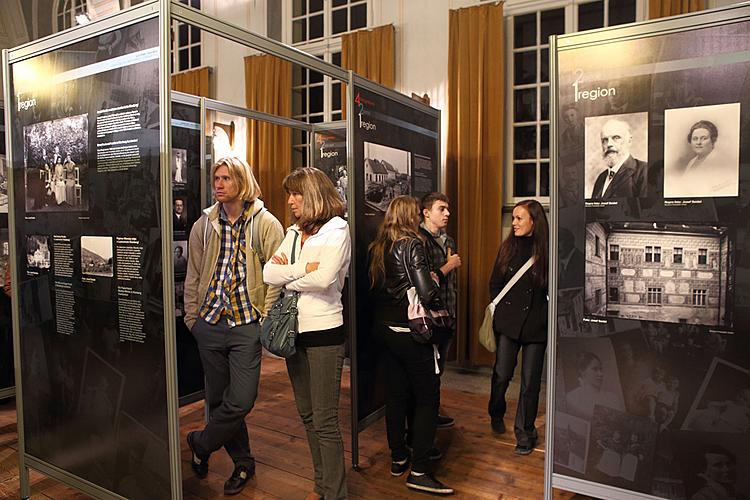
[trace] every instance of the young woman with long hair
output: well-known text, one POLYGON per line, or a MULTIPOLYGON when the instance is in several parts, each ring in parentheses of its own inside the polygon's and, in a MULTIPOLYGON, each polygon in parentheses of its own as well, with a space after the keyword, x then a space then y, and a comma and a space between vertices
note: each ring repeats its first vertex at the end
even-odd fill
POLYGON ((492 376, 491 394, 488 406, 492 430, 498 433, 506 432, 503 420, 506 409, 505 395, 515 369, 519 350, 522 352, 521 386, 514 428, 517 443, 515 453, 524 455, 532 452, 537 440, 537 433, 534 423, 537 414, 540 388, 547 338, 548 223, 543 207, 536 200, 525 200, 516 204, 512 213, 512 230, 500 247, 490 280, 490 298, 494 299, 530 257, 534 256, 535 260, 532 266, 509 291, 497 305, 494 314, 493 325, 497 340, 496 359, 492 376))
POLYGON ((407 313, 408 304, 407 289, 414 287, 424 307, 432 310, 443 309, 437 283, 432 279, 422 236, 419 231, 420 205, 416 199, 408 196, 398 196, 391 201, 375 238, 369 247, 369 271, 374 318, 372 334, 381 345, 387 385, 386 414, 387 436, 392 458, 391 474, 398 477, 408 470, 411 462, 411 471, 406 483, 409 488, 439 494, 450 494, 454 491, 436 479, 432 473, 430 454, 436 430, 439 401, 439 379, 436 370, 436 350, 429 344, 417 343, 410 335, 407 313), (407 447, 405 426, 408 412, 413 412, 410 418, 412 441, 412 455, 407 447))
POLYGON ((288 229, 285 239, 264 269, 264 280, 268 285, 283 286, 286 290, 300 292, 298 303, 299 334, 296 341, 296 353, 286 361, 298 411, 305 427, 312 456, 315 483, 314 490, 307 496, 308 500, 347 498, 347 492, 344 461, 344 451, 338 416, 341 374, 345 353, 345 334, 341 293, 350 263, 351 245, 348 223, 342 218, 346 208, 332 181, 321 171, 315 168, 301 168, 295 170, 284 179, 283 185, 288 195, 288 203, 297 222, 288 229), (290 261, 294 243, 295 263, 290 261))

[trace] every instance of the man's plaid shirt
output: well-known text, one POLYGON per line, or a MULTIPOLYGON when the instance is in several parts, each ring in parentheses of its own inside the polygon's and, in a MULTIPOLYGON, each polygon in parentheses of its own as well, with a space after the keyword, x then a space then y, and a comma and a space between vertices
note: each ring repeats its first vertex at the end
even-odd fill
POLYGON ((231 327, 252 323, 260 319, 259 314, 251 303, 247 289, 246 270, 246 233, 245 228, 250 216, 252 204, 246 202, 243 214, 231 225, 222 205, 219 214, 219 221, 221 229, 221 243, 215 272, 209 287, 206 299, 200 311, 200 315, 207 323, 217 324, 223 314, 231 327))
POLYGON ((450 248, 453 254, 457 254, 457 247, 455 241, 451 237, 444 233, 438 236, 434 236, 422 223, 420 229, 425 237, 428 256, 431 271, 435 272, 440 278, 440 296, 448 311, 454 319, 456 318, 457 300, 457 270, 453 270, 446 276, 442 276, 439 270, 447 261, 447 249, 450 248), (438 239, 444 238, 445 249, 438 239))

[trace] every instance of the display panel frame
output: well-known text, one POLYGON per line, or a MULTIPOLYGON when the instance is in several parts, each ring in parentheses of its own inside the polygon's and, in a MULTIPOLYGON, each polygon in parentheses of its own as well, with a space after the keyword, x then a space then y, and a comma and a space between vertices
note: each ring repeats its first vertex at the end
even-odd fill
MULTIPOLYGON (((564 179, 561 170, 561 130, 565 123, 562 118, 560 73, 561 69, 559 58, 563 52, 597 47, 660 36, 680 35, 693 30, 718 27, 750 20, 750 5, 737 5, 718 9, 612 28, 602 29, 582 33, 550 37, 551 107, 554 111, 551 117, 551 158, 553 163, 550 219, 552 227, 557 229, 550 234, 550 291, 547 395, 545 473, 545 498, 553 499, 553 488, 559 488, 578 493, 603 498, 641 498, 648 499, 661 498, 650 493, 611 485, 554 471, 555 445, 554 441, 555 415, 558 411, 556 393, 561 390, 559 376, 559 340, 566 324, 561 322, 561 300, 567 292, 583 291, 583 274, 572 282, 563 278, 559 241, 561 226, 561 208, 567 208, 567 218, 573 209, 584 222, 590 222, 588 212, 593 209, 604 215, 604 208, 584 206, 582 195, 580 209, 572 204, 565 205, 567 193, 561 190, 561 183, 564 179)), ((710 67, 714 62, 710 56, 684 59, 688 68, 710 67)), ((603 325, 594 333, 593 324, 589 333, 579 333, 583 339, 602 338, 605 334, 603 325)), ((706 217, 694 211, 690 223, 702 223, 706 217)), ((579 312, 572 315, 580 319, 583 315, 579 312)), ((607 321, 628 321, 608 318, 607 321)), ((741 330, 735 325, 735 332, 739 334, 741 330)), ((747 58, 738 60, 747 63, 747 58)), ((650 168, 654 165, 649 158, 650 168)), ((726 221, 714 220, 722 224, 726 221)), ((714 363, 722 358, 716 357, 714 363)), ((720 334, 729 332, 715 331, 720 334)))

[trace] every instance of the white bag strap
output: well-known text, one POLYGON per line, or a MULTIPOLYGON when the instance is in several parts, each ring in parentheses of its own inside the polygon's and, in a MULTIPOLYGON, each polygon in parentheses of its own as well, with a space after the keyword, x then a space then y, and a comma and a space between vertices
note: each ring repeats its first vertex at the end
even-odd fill
POLYGON ((525 263, 516 273, 495 298, 491 303, 493 311, 499 301, 512 289, 512 288, 528 270, 533 264, 535 260, 535 256, 532 255, 525 263))

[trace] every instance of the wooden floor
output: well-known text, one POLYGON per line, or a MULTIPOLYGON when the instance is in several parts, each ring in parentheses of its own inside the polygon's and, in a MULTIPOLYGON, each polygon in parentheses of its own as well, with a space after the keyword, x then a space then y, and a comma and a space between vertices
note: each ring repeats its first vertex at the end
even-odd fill
MULTIPOLYGON (((540 499, 543 495, 543 452, 540 448, 529 456, 521 457, 513 454, 514 441, 511 432, 499 437, 491 435, 486 409, 487 395, 479 391, 460 390, 443 387, 442 404, 444 412, 456 418, 456 427, 438 431, 437 446, 445 453, 436 475, 457 491, 453 498, 470 499, 540 499)), ((311 462, 303 427, 297 414, 283 361, 264 357, 259 397, 255 407, 247 419, 253 452, 257 461, 256 475, 238 498, 264 499, 268 498, 303 499, 313 488, 311 462)), ((390 475, 390 456, 386 440, 383 419, 360 433, 360 471, 348 471, 348 486, 350 498, 374 499, 427 498, 424 494, 413 492, 404 486, 405 476, 394 478, 390 475)), ((206 499, 222 497, 223 482, 232 473, 231 461, 223 451, 212 455, 209 476, 201 481, 193 475, 189 463, 190 458, 185 439, 187 432, 201 427, 203 416, 202 401, 180 409, 182 453, 183 495, 187 499, 206 499)), ((11 402, 0 407, 0 498, 18 498, 17 443, 14 406, 11 402)), ((31 472, 32 498, 61 500, 87 497, 37 473, 31 472)), ((348 371, 344 376, 341 403, 341 420, 344 436, 347 464, 351 465, 351 449, 348 371)), ((537 424, 540 431, 540 443, 544 442, 544 412, 542 407, 537 424)), ((568 493, 556 492, 555 498, 572 498, 568 493)), ((511 401, 509 411, 510 416, 515 413, 515 401, 511 401)), ((512 422, 506 419, 506 425, 512 429, 512 422)))

